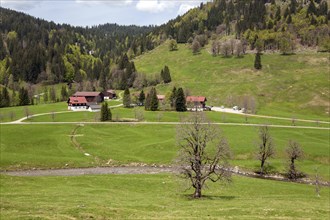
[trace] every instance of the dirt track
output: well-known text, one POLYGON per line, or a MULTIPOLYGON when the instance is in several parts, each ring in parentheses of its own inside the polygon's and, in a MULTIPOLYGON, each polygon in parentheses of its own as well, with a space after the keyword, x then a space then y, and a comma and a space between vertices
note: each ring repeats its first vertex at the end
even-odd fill
POLYGON ((78 176, 82 175, 113 174, 147 174, 170 173, 174 173, 176 169, 169 167, 155 167, 141 166, 136 167, 106 167, 84 168, 60 169, 38 170, 15 171, 2 172, 0 173, 13 176, 78 176))

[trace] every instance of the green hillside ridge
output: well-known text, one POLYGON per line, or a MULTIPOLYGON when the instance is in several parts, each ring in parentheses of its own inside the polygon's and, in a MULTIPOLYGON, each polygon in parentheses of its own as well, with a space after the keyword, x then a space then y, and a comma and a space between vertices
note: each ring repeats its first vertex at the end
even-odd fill
POLYGON ((207 49, 202 49, 200 54, 194 56, 188 44, 179 44, 177 51, 168 51, 168 44, 163 44, 152 51, 136 58, 134 61, 138 70, 143 73, 149 74, 159 73, 164 65, 168 65, 171 72, 172 82, 166 85, 162 84, 157 86, 158 93, 166 94, 171 90, 173 86, 179 87, 183 87, 192 95, 206 96, 208 100, 207 105, 219 106, 223 105, 229 107, 236 104, 241 104, 234 99, 238 100, 240 96, 249 96, 254 97, 257 101, 257 113, 260 114, 302 118, 328 120, 329 112, 329 54, 325 53, 307 52, 286 56, 275 53, 266 53, 262 55, 262 61, 263 69, 259 71, 253 70, 254 54, 248 54, 241 58, 231 57, 232 58, 213 57, 207 49))

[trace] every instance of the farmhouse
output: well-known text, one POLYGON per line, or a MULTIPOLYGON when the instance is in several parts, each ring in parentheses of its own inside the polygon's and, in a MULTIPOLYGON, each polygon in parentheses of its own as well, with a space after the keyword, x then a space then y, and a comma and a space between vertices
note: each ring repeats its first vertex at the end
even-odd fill
POLYGON ((186 101, 188 109, 192 110, 196 109, 200 111, 201 111, 205 108, 207 99, 205 98, 207 97, 199 96, 187 96, 186 99, 186 101))
POLYGON ((104 100, 114 99, 117 98, 116 91, 114 90, 107 90, 103 92, 102 92, 104 96, 104 100))
POLYGON ((82 111, 86 110, 94 112, 95 111, 100 111, 101 106, 98 104, 101 102, 103 102, 104 98, 103 94, 100 92, 77 92, 70 97, 67 103, 68 103, 68 108, 69 110, 78 111, 82 111))
POLYGON ((77 92, 71 96, 76 97, 85 97, 88 103, 99 103, 104 101, 104 96, 102 92, 77 92))
POLYGON ((81 110, 87 110, 88 108, 88 106, 87 101, 85 97, 70 97, 68 101, 68 110, 78 111, 81 110))

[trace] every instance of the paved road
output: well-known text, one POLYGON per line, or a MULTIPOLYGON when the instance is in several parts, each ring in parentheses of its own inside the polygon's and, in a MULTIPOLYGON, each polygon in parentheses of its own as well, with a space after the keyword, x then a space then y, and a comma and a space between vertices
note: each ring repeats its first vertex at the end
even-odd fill
MULTIPOLYGON (((74 113, 78 111, 71 111, 67 110, 69 111, 52 112, 36 114, 31 115, 28 117, 24 117, 15 121, 10 122, 0 123, 1 124, 20 124, 25 123, 27 122, 22 122, 28 119, 29 118, 30 118, 46 115, 56 114, 69 113, 74 113)), ((108 107, 111 108, 115 108, 123 106, 123 104, 119 104, 117 105, 108 107)))
MULTIPOLYGON (((212 111, 228 113, 244 115, 244 113, 240 110, 234 110, 230 108, 212 107, 211 109, 212 111)), ((252 114, 246 114, 247 116, 252 117, 265 118, 272 119, 285 120, 292 121, 293 119, 293 118, 289 118, 273 116, 260 115, 252 114)), ((329 124, 330 126, 330 122, 324 121, 311 120, 303 119, 296 119, 294 118, 295 121, 298 122, 309 122, 316 123, 316 121, 321 124, 329 124)))

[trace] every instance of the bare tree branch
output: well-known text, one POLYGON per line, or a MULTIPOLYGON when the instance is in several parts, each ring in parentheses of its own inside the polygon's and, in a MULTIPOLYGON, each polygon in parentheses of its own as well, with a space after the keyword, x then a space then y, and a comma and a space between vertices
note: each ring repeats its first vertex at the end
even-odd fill
POLYGON ((177 139, 178 145, 181 149, 178 161, 180 162, 181 172, 184 178, 188 179, 191 183, 191 185, 195 190, 193 196, 199 199, 202 195, 202 188, 205 187, 205 182, 208 180, 215 182, 222 180, 226 181, 230 181, 230 172, 228 172, 226 168, 228 165, 227 160, 230 156, 230 152, 228 143, 222 135, 219 129, 214 125, 208 123, 203 113, 197 112, 186 121, 181 123, 177 128, 177 139))

